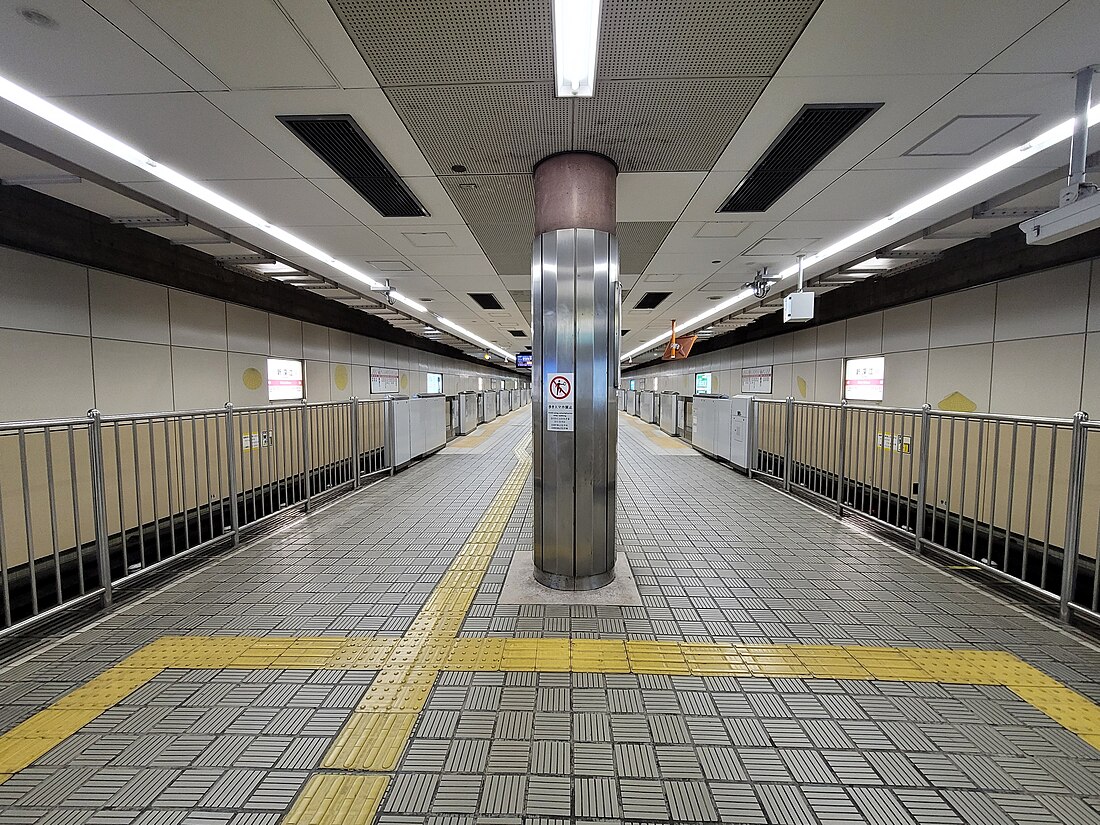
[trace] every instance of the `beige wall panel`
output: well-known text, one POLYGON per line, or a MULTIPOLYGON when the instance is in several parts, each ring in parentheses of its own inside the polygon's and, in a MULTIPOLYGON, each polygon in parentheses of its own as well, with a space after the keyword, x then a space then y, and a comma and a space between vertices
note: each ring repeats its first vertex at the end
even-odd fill
POLYGON ((1035 416, 1070 417, 1081 405, 1081 378, 1084 366, 1085 335, 1081 334, 1027 340, 999 342, 993 349, 993 372, 990 408, 992 412, 1035 416))
POLYGON ((170 341, 168 288, 93 269, 89 273, 89 284, 91 315, 91 333, 92 337, 167 345, 170 341))
POLYGON ((839 403, 842 397, 843 375, 843 359, 817 361, 815 376, 815 401, 829 403, 839 403))
POLYGON ((758 348, 759 342, 749 342, 741 346, 742 355, 741 366, 754 366, 758 365, 758 348))
POLYGON ((90 334, 88 279, 86 268, 0 246, 0 327, 86 336, 90 334))
POLYGON ((92 364, 90 340, 85 337, 16 330, 0 329, 0 388, 0 419, 5 421, 82 416, 96 404, 92 381, 92 364))
POLYGON ((768 366, 774 364, 774 343, 772 339, 766 339, 761 341, 757 342, 757 350, 756 357, 758 366, 768 366))
POLYGON ((744 348, 740 346, 731 348, 729 355, 729 369, 738 369, 744 366, 744 348))
POLYGON ((792 340, 792 362, 814 361, 817 357, 817 339, 818 329, 813 327, 796 330, 791 336, 792 340))
POLYGON ((272 357, 299 360, 303 359, 303 322, 271 313, 269 317, 269 330, 270 346, 269 351, 272 357))
POLYGON ((370 341, 367 337, 356 335, 351 335, 351 363, 357 365, 368 365, 370 362, 370 341))
POLYGON ((794 340, 793 335, 788 334, 776 337, 773 342, 773 362, 777 364, 782 363, 791 363, 793 359, 794 340))
POLYGON ((1094 259, 1090 264, 1092 272, 1087 323, 1087 331, 1100 331, 1100 265, 1094 259))
POLYGON ((792 365, 792 396, 798 401, 815 401, 816 362, 797 362, 792 365))
POLYGON ((927 401, 935 409, 941 409, 945 399, 958 393, 972 401, 976 406, 976 412, 988 412, 992 371, 992 344, 976 345, 936 349, 929 352, 928 382, 927 401))
POLYGON ((935 348, 992 342, 996 299, 996 285, 989 285, 932 298, 930 346, 935 348))
POLYGON ((226 305, 229 350, 233 352, 267 355, 270 351, 269 328, 269 313, 233 304, 226 305))
POLYGON ((1085 330, 1089 298, 1090 262, 1080 263, 1003 282, 998 285, 995 328, 996 341, 1023 339, 1080 333, 1085 330))
POLYGON ((418 360, 414 352, 410 348, 403 346, 398 346, 398 361, 400 369, 404 371, 410 371, 416 369, 418 365, 418 360))
POLYGON ((172 360, 170 347, 162 345, 92 338, 92 347, 97 407, 105 414, 121 414, 169 411, 173 409, 172 360))
POLYGON ((305 389, 307 401, 315 403, 331 401, 331 387, 330 366, 327 361, 306 360, 305 365, 305 389))
POLYGON ((883 323, 883 312, 877 312, 846 320, 845 352, 846 356, 877 355, 882 351, 883 323))
POLYGON ((266 366, 266 356, 244 353, 230 352, 228 356, 229 366, 229 388, 230 400, 235 406, 242 407, 262 406, 269 403, 268 398, 266 366))
POLYGON ((332 329, 329 333, 329 343, 330 353, 329 360, 334 362, 347 364, 351 363, 351 335, 345 331, 332 329))
POLYGON ((330 400, 349 400, 353 395, 353 384, 350 364, 344 363, 330 363, 330 400))
POLYGON ((328 361, 330 357, 329 338, 329 332, 327 328, 307 323, 303 323, 303 353, 305 360, 328 361))
POLYGON ((180 410, 221 408, 229 399, 228 353, 224 352, 178 347, 172 347, 172 371, 175 408, 180 410))
POLYGON ((1088 413, 1092 419, 1100 419, 1100 333, 1088 333, 1086 337, 1081 408, 1088 413))
MULTIPOLYGON (((773 366, 773 373, 772 392, 770 397, 775 398, 786 398, 792 396, 793 370, 792 364, 778 364, 773 366)), ((738 385, 731 394, 735 394, 740 393, 740 386, 738 385)))
POLYGON ((816 360, 843 358, 845 353, 846 322, 842 321, 817 327, 817 341, 816 360))
POLYGON ((885 355, 885 379, 883 404, 887 406, 904 407, 920 407, 925 403, 927 390, 928 368, 928 350, 893 353, 885 355))
MULTIPOLYGON (((369 366, 354 364, 351 367, 351 388, 354 395, 359 398, 366 399, 371 397, 370 390, 370 383, 369 366)), ((448 381, 449 376, 444 375, 445 389, 448 393, 452 393, 451 385, 448 381)))
POLYGON ((883 314, 882 349, 883 353, 928 349, 930 337, 931 301, 926 300, 885 310, 883 314))
POLYGON ((170 332, 173 346, 226 351, 227 342, 226 307, 225 302, 178 290, 169 290, 170 332))

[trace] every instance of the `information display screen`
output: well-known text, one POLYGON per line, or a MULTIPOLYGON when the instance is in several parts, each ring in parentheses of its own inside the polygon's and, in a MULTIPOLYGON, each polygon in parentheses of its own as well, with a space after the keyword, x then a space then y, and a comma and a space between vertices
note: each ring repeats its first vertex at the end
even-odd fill
POLYGON ((712 386, 712 374, 708 372, 704 373, 696 373, 695 378, 695 395, 702 395, 711 394, 712 386))
POLYGON ((528 368, 532 367, 532 353, 520 353, 516 355, 516 366, 519 368, 528 368))
POLYGON ((269 401, 300 400, 304 398, 304 383, 302 362, 297 360, 268 358, 267 363, 269 401))

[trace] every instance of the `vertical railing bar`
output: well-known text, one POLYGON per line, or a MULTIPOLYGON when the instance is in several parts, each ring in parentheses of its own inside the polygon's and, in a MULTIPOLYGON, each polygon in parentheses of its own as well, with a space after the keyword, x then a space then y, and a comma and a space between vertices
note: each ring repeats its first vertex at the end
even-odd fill
POLYGON ((184 537, 184 551, 195 545, 191 543, 186 484, 187 480, 186 455, 184 444, 185 440, 183 430, 182 417, 175 417, 176 445, 179 460, 177 464, 180 498, 180 507, 184 537))
POLYGON ((55 582, 58 606, 63 602, 63 597, 61 573, 60 538, 58 533, 56 495, 54 479, 51 430, 51 426, 45 426, 43 430, 50 516, 52 555, 54 564, 55 582))
POLYGON ((785 421, 784 446, 784 467, 783 490, 789 492, 791 485, 791 480, 792 473, 791 469, 793 436, 794 418, 794 414, 793 397, 788 397, 785 401, 785 408, 786 412, 785 421))
POLYGON ((1014 497, 1015 479, 1017 474, 1018 422, 1011 422, 1011 434, 1009 466, 1009 478, 1007 496, 1007 517, 1003 550, 1004 560, 1004 565, 1007 571, 1012 533, 1012 528, 1014 517, 1014 497))
MULTIPOLYGON (((940 461, 942 450, 942 436, 943 416, 936 415, 936 428, 935 443, 936 447, 935 460, 935 466, 933 474, 934 479, 932 501, 932 515, 930 539, 935 544, 938 519, 940 476, 940 461)), ((931 459, 931 432, 929 432, 929 456, 931 459)))
MULTIPOLYGON (((896 524, 897 518, 896 496, 897 492, 894 488, 895 440, 898 436, 897 415, 895 411, 891 410, 889 420, 890 435, 888 456, 884 456, 885 476, 884 486, 886 494, 886 522, 892 524, 896 524), (891 518, 891 508, 894 504, 894 516, 891 518)), ((884 414, 884 427, 885 425, 885 412, 884 414)))
POLYGON ((966 496, 966 485, 968 474, 968 455, 969 445, 970 419, 967 417, 962 419, 963 423, 963 440, 962 467, 960 491, 960 508, 956 540, 956 550, 961 556, 962 552, 962 528, 965 518, 966 496))
POLYGON ((1086 413, 1078 411, 1073 418, 1066 506, 1066 521, 1062 571, 1059 605, 1059 614, 1062 621, 1069 622, 1072 618, 1072 604, 1075 593, 1077 569, 1079 559, 1082 500, 1085 480, 1086 440, 1086 432, 1084 426, 1088 418, 1086 413))
POLYGON ((37 586, 37 573, 34 548, 33 521, 28 465, 26 447, 26 431, 23 427, 18 432, 18 442, 21 468, 22 492, 28 564, 28 576, 31 596, 32 614, 36 616, 39 612, 37 586))
POLYGON ((101 601, 103 608, 109 608, 113 600, 113 587, 108 544, 105 477, 105 461, 103 452, 102 423, 100 411, 94 409, 89 412, 90 424, 89 430, 93 508, 97 555, 98 578, 102 593, 101 601))
POLYGON ((308 435, 310 430, 309 411, 308 404, 304 399, 301 406, 302 450, 302 459, 304 470, 304 509, 307 514, 310 510, 312 487, 310 472, 310 445, 308 435))
MULTIPOLYGON (((83 565, 83 545, 81 531, 82 523, 79 499, 79 486, 75 450, 75 426, 71 424, 67 426, 67 437, 74 523, 74 540, 76 549, 79 596, 85 595, 86 589, 83 565)), ((0 526, 0 554, 2 551, 2 526, 0 526)))
POLYGON ((7 554, 4 509, 4 495, 2 481, 2 474, 0 474, 0 584, 2 584, 4 626, 8 627, 12 625, 11 604, 11 598, 7 554))
POLYGON ((1026 582, 1030 550, 1031 537, 1030 536, 1035 480, 1034 472, 1035 468, 1037 443, 1037 425, 1032 423, 1030 429, 1029 461, 1027 479, 1027 491, 1025 507, 1025 521, 1023 533, 1023 557, 1021 578, 1026 582))
MULTIPOLYGON (((1094 613, 1100 611, 1100 506, 1097 509, 1097 517, 1096 530, 1094 534, 1095 541, 1093 563, 1093 585, 1091 601, 1091 609, 1094 613)), ((1086 432, 1086 439, 1091 436, 1086 432)), ((1093 430, 1094 433, 1100 431, 1093 430)))
POLYGON ((983 418, 978 420, 978 432, 975 487, 974 494, 974 510, 972 524, 971 548, 970 557, 977 560, 977 542, 979 518, 983 494, 983 482, 986 477, 985 468, 983 463, 986 428, 986 422, 983 418))
MULTIPOLYGON (((204 443, 204 450, 205 500, 208 519, 209 539, 214 539, 217 535, 215 528, 214 516, 213 512, 214 506, 213 486, 211 480, 210 415, 205 413, 201 417, 203 425, 204 443)), ((219 484, 219 502, 221 501, 220 476, 221 461, 219 452, 218 460, 219 484)), ((214 439, 217 440, 217 434, 214 439)))
POLYGON ((166 479, 170 545, 171 556, 175 556, 177 552, 176 505, 174 459, 175 455, 171 445, 172 438, 171 434, 172 428, 169 419, 164 419, 161 423, 164 435, 165 459, 165 469, 166 479))
MULTIPOLYGON (((913 497, 914 465, 918 463, 918 453, 914 453, 913 449, 916 445, 917 437, 917 425, 919 420, 923 426, 923 412, 922 417, 910 416, 911 433, 910 438, 911 449, 908 455, 908 473, 906 491, 906 526, 908 527, 909 514, 915 503, 913 497)), ((922 427, 920 437, 923 442, 927 435, 926 431, 922 427)))
POLYGON ((845 486, 847 445, 848 441, 847 432, 847 425, 848 407, 846 401, 842 401, 838 412, 838 429, 839 435, 838 444, 836 492, 836 513, 838 517, 843 515, 845 498, 845 486))
MULTIPOLYGON (((921 429, 920 452, 917 459, 919 463, 917 487, 917 493, 916 514, 914 526, 914 549, 917 554, 922 553, 922 541, 924 537, 927 502, 928 473, 931 443, 931 406, 925 402, 921 409, 921 429)), ((935 505, 933 506, 932 537, 934 541, 935 515, 935 505)), ((912 473, 913 456, 910 456, 910 469, 912 473)))
POLYGON ((148 428, 149 454, 152 495, 152 515, 154 546, 156 562, 160 563, 162 556, 160 529, 160 517, 158 480, 154 433, 154 421, 149 421, 148 428))
MULTIPOLYGON (((261 459, 258 449, 253 440, 258 437, 260 424, 259 412, 251 411, 247 413, 248 423, 247 441, 250 477, 250 495, 253 513, 253 521, 257 521, 265 514, 261 512, 263 501, 263 479, 261 459)), ((242 439, 242 449, 245 443, 242 439)))
MULTIPOLYGON (((1001 428, 999 422, 991 422, 991 430, 993 434, 993 450, 991 466, 990 504, 988 537, 986 555, 992 566, 994 558, 993 554, 994 536, 996 529, 996 515, 997 491, 999 476, 999 461, 1001 428)), ((1005 558, 1002 562, 1002 567, 1007 574, 1007 553, 1005 558)))
POLYGON ((126 526, 126 517, 124 504, 125 496, 121 457, 121 439, 120 434, 121 422, 116 420, 110 426, 114 436, 117 497, 119 518, 120 536, 123 565, 123 577, 129 573, 128 549, 128 532, 126 526))
MULTIPOLYGON (((134 491, 139 553, 141 560, 141 564, 144 568, 146 562, 145 558, 144 527, 143 512, 141 504, 140 465, 138 447, 138 423, 134 421, 130 424, 131 432, 131 440, 133 452, 134 476, 134 491)), ((147 425, 152 426, 151 420, 147 425)))
POLYGON ((230 505, 229 512, 232 534, 232 542, 234 547, 238 546, 240 530, 237 496, 238 486, 236 475, 237 464, 235 449, 236 442, 233 403, 226 403, 225 428, 227 471, 226 469, 230 505))
POLYGON ((283 427, 284 418, 279 410, 272 410, 271 415, 270 463, 273 469, 273 498, 276 511, 281 510, 286 496, 286 478, 285 457, 283 453, 284 437, 283 427))
POLYGON ((1048 470, 1046 512, 1043 549, 1043 556, 1041 574, 1041 589, 1047 589, 1047 579, 1052 523, 1052 509, 1054 485, 1054 481, 1057 459, 1058 427, 1050 426, 1051 441, 1050 460, 1048 470))

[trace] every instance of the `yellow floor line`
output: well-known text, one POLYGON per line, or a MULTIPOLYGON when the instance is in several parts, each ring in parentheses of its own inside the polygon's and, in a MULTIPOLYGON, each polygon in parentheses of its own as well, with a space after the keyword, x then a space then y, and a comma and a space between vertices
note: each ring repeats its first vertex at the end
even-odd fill
POLYGON ((513 410, 485 424, 480 424, 473 434, 461 436, 447 447, 455 450, 477 448, 492 436, 508 421, 514 413, 522 411, 526 407, 522 407, 517 410, 513 410))
POLYGON ((379 672, 323 759, 322 769, 308 780, 283 825, 368 825, 376 816, 391 773, 398 764, 440 671, 514 671, 618 673, 872 680, 1003 686, 1100 750, 1100 706, 1011 654, 999 651, 812 645, 750 645, 587 639, 461 638, 457 636, 530 472, 529 438, 515 448, 517 463, 407 631, 401 638, 162 637, 0 737, 0 783, 29 765, 166 668, 349 669, 379 672))

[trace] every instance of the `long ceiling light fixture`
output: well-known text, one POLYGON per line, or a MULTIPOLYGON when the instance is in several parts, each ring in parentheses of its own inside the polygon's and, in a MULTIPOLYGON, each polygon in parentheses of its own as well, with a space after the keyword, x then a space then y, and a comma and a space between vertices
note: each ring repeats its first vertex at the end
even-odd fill
POLYGON ((553 11, 554 46, 556 93, 558 97, 592 97, 594 92, 601 1, 597 0, 554 0, 553 11))
MULTIPOLYGON (((1069 118, 1028 141, 953 179, 885 216, 831 244, 819 252, 803 259, 803 268, 808 267, 833 257, 905 220, 929 209, 955 195, 965 191, 1014 166, 1034 155, 1069 138, 1073 132, 1075 118, 1069 118)), ((742 290, 681 325, 681 332, 686 333, 708 320, 734 307, 739 303, 754 298, 753 290, 742 290)), ((622 355, 624 361, 668 340, 667 331, 622 355)), ((797 275, 799 266, 795 264, 778 273, 778 283, 797 275)), ((1100 104, 1091 108, 1088 113, 1088 125, 1092 126, 1100 122, 1100 104)))
MULTIPOLYGON (((342 262, 315 246, 280 227, 271 223, 242 205, 231 200, 173 169, 150 158, 135 148, 0 75, 0 99, 4 99, 162 180, 231 216, 236 218, 314 259, 343 273, 375 290, 387 291, 388 297, 418 312, 428 314, 425 306, 395 290, 391 290, 355 267, 342 262)), ((512 354, 459 327, 455 327, 473 342, 489 347, 500 354, 507 360, 515 360, 512 354)))

